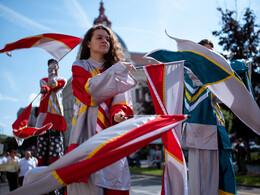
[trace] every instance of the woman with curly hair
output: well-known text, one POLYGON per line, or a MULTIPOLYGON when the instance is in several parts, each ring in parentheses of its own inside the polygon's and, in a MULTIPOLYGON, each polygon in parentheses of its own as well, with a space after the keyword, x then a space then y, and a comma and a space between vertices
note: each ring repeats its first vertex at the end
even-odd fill
MULTIPOLYGON (((118 123, 127 119, 126 115, 133 115, 131 98, 129 90, 137 84, 136 80, 130 72, 135 69, 132 64, 123 60, 123 53, 115 35, 110 29, 102 25, 97 25, 88 30, 82 41, 77 59, 72 66, 72 85, 73 93, 76 98, 74 106, 74 115, 72 121, 72 129, 70 139, 70 145, 67 152, 72 150, 92 136, 114 124, 118 123)), ((102 194, 106 195, 113 194, 129 194, 130 184, 130 174, 128 164, 125 157, 111 165, 79 181, 68 186, 68 194, 102 194)), ((82 154, 82 159, 78 159, 79 162, 87 157, 82 154)))

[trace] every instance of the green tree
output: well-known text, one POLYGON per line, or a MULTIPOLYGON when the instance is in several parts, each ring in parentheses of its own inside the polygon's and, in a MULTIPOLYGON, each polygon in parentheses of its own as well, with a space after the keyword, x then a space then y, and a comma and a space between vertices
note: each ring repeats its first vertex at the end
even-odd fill
POLYGON ((216 9, 221 12, 222 18, 222 29, 219 31, 214 31, 211 33, 215 36, 219 37, 219 45, 223 46, 223 50, 231 52, 227 57, 230 61, 237 59, 244 59, 248 60, 251 59, 253 63, 255 69, 257 65, 257 59, 260 53, 258 47, 260 39, 260 32, 259 25, 255 23, 256 17, 251 9, 247 8, 244 14, 241 23, 232 17, 237 12, 228 10, 224 11, 220 8, 216 9))

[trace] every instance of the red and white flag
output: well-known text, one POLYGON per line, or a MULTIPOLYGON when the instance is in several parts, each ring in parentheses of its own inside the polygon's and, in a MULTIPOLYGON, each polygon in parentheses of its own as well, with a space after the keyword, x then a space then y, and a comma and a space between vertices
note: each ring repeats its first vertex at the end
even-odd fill
POLYGON ((10 56, 11 56, 10 52, 14 50, 21 49, 36 47, 40 48, 46 51, 52 55, 57 61, 59 61, 68 53, 81 42, 81 38, 63 34, 51 33, 45 33, 47 34, 42 34, 29 37, 26 37, 15 42, 6 44, 4 48, 0 50, 0 54, 5 52, 10 56))
POLYGON ((18 116, 18 117, 14 123, 12 124, 13 132, 13 133, 16 137, 17 138, 23 138, 21 139, 28 138, 34 136, 36 136, 42 134, 47 130, 51 129, 52 125, 53 127, 52 123, 49 123, 39 128, 33 127, 28 127, 29 118, 31 113, 32 103, 18 116))
MULTIPOLYGON (((155 110, 156 114, 172 115, 173 114, 182 114, 183 96, 184 71, 183 69, 184 61, 179 61, 175 62, 171 62, 166 64, 149 65, 144 67, 144 71, 145 71, 155 110)), ((186 165, 179 141, 181 136, 181 124, 180 124, 174 128, 163 135, 162 136, 162 140, 164 145, 165 151, 165 165, 164 169, 162 190, 161 195, 170 195, 174 194, 183 195, 187 194, 187 176, 186 165)))
POLYGON ((73 150, 52 164, 46 167, 38 167, 29 171, 25 177, 23 186, 9 193, 10 195, 31 194, 43 194, 49 192, 77 181, 111 164, 139 149, 156 139, 160 137, 166 132, 182 122, 187 117, 184 115, 171 115, 161 116, 154 115, 150 116, 145 116, 135 117, 108 128, 90 138, 73 150))

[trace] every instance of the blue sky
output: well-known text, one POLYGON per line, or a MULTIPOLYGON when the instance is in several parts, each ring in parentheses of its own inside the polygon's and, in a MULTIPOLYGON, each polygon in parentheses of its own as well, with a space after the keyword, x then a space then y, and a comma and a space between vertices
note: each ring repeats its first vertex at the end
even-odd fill
MULTIPOLYGON (((161 48, 172 50, 176 50, 176 44, 164 34, 165 28, 170 35, 180 38, 192 40, 197 42, 204 38, 210 39, 214 42, 216 50, 222 52, 221 47, 217 45, 218 39, 211 34, 212 30, 221 30, 221 15, 215 8, 220 7, 238 11, 237 19, 242 18, 241 14, 249 5, 256 15, 258 25, 260 22, 260 4, 259 0, 236 0, 219 0, 133 0, 129 1, 123 0, 103 0, 105 9, 105 13, 112 23, 112 30, 118 34, 124 41, 131 52, 148 52, 152 50, 161 48)), ((10 0, 1 0, 0 3, 0 48, 2 49, 6 43, 13 42, 25 37, 46 33, 58 33, 71 35, 79 37, 83 37, 85 33, 93 24, 94 19, 99 15, 100 0, 48 0, 42 1, 28 0, 24 1, 10 0)), ((28 106, 31 101, 39 92, 39 80, 47 75, 47 60, 53 57, 46 52, 38 48, 17 50, 12 52, 12 57, 9 57, 5 54, 0 54, 0 134, 12 135, 12 123, 17 119, 17 111, 22 107, 28 106)), ((67 79, 71 78, 71 65, 75 59, 79 47, 77 47, 61 60, 59 74, 67 79)), ((34 105, 39 104, 39 98, 37 98, 34 105)))

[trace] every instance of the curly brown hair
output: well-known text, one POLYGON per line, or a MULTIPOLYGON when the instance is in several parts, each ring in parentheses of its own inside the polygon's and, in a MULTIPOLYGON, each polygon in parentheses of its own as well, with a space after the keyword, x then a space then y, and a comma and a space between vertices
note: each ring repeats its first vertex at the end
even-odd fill
POLYGON ((80 48, 78 54, 77 59, 81 60, 84 59, 88 59, 90 56, 90 50, 87 43, 89 42, 87 41, 91 41, 91 39, 95 30, 101 29, 105 30, 108 34, 110 39, 109 38, 110 46, 108 53, 104 55, 104 69, 111 67, 111 66, 119 61, 124 61, 124 56, 123 52, 121 48, 121 44, 119 43, 117 38, 115 34, 107 27, 101 24, 97 25, 96 25, 88 30, 84 37, 84 38, 81 42, 80 48))

